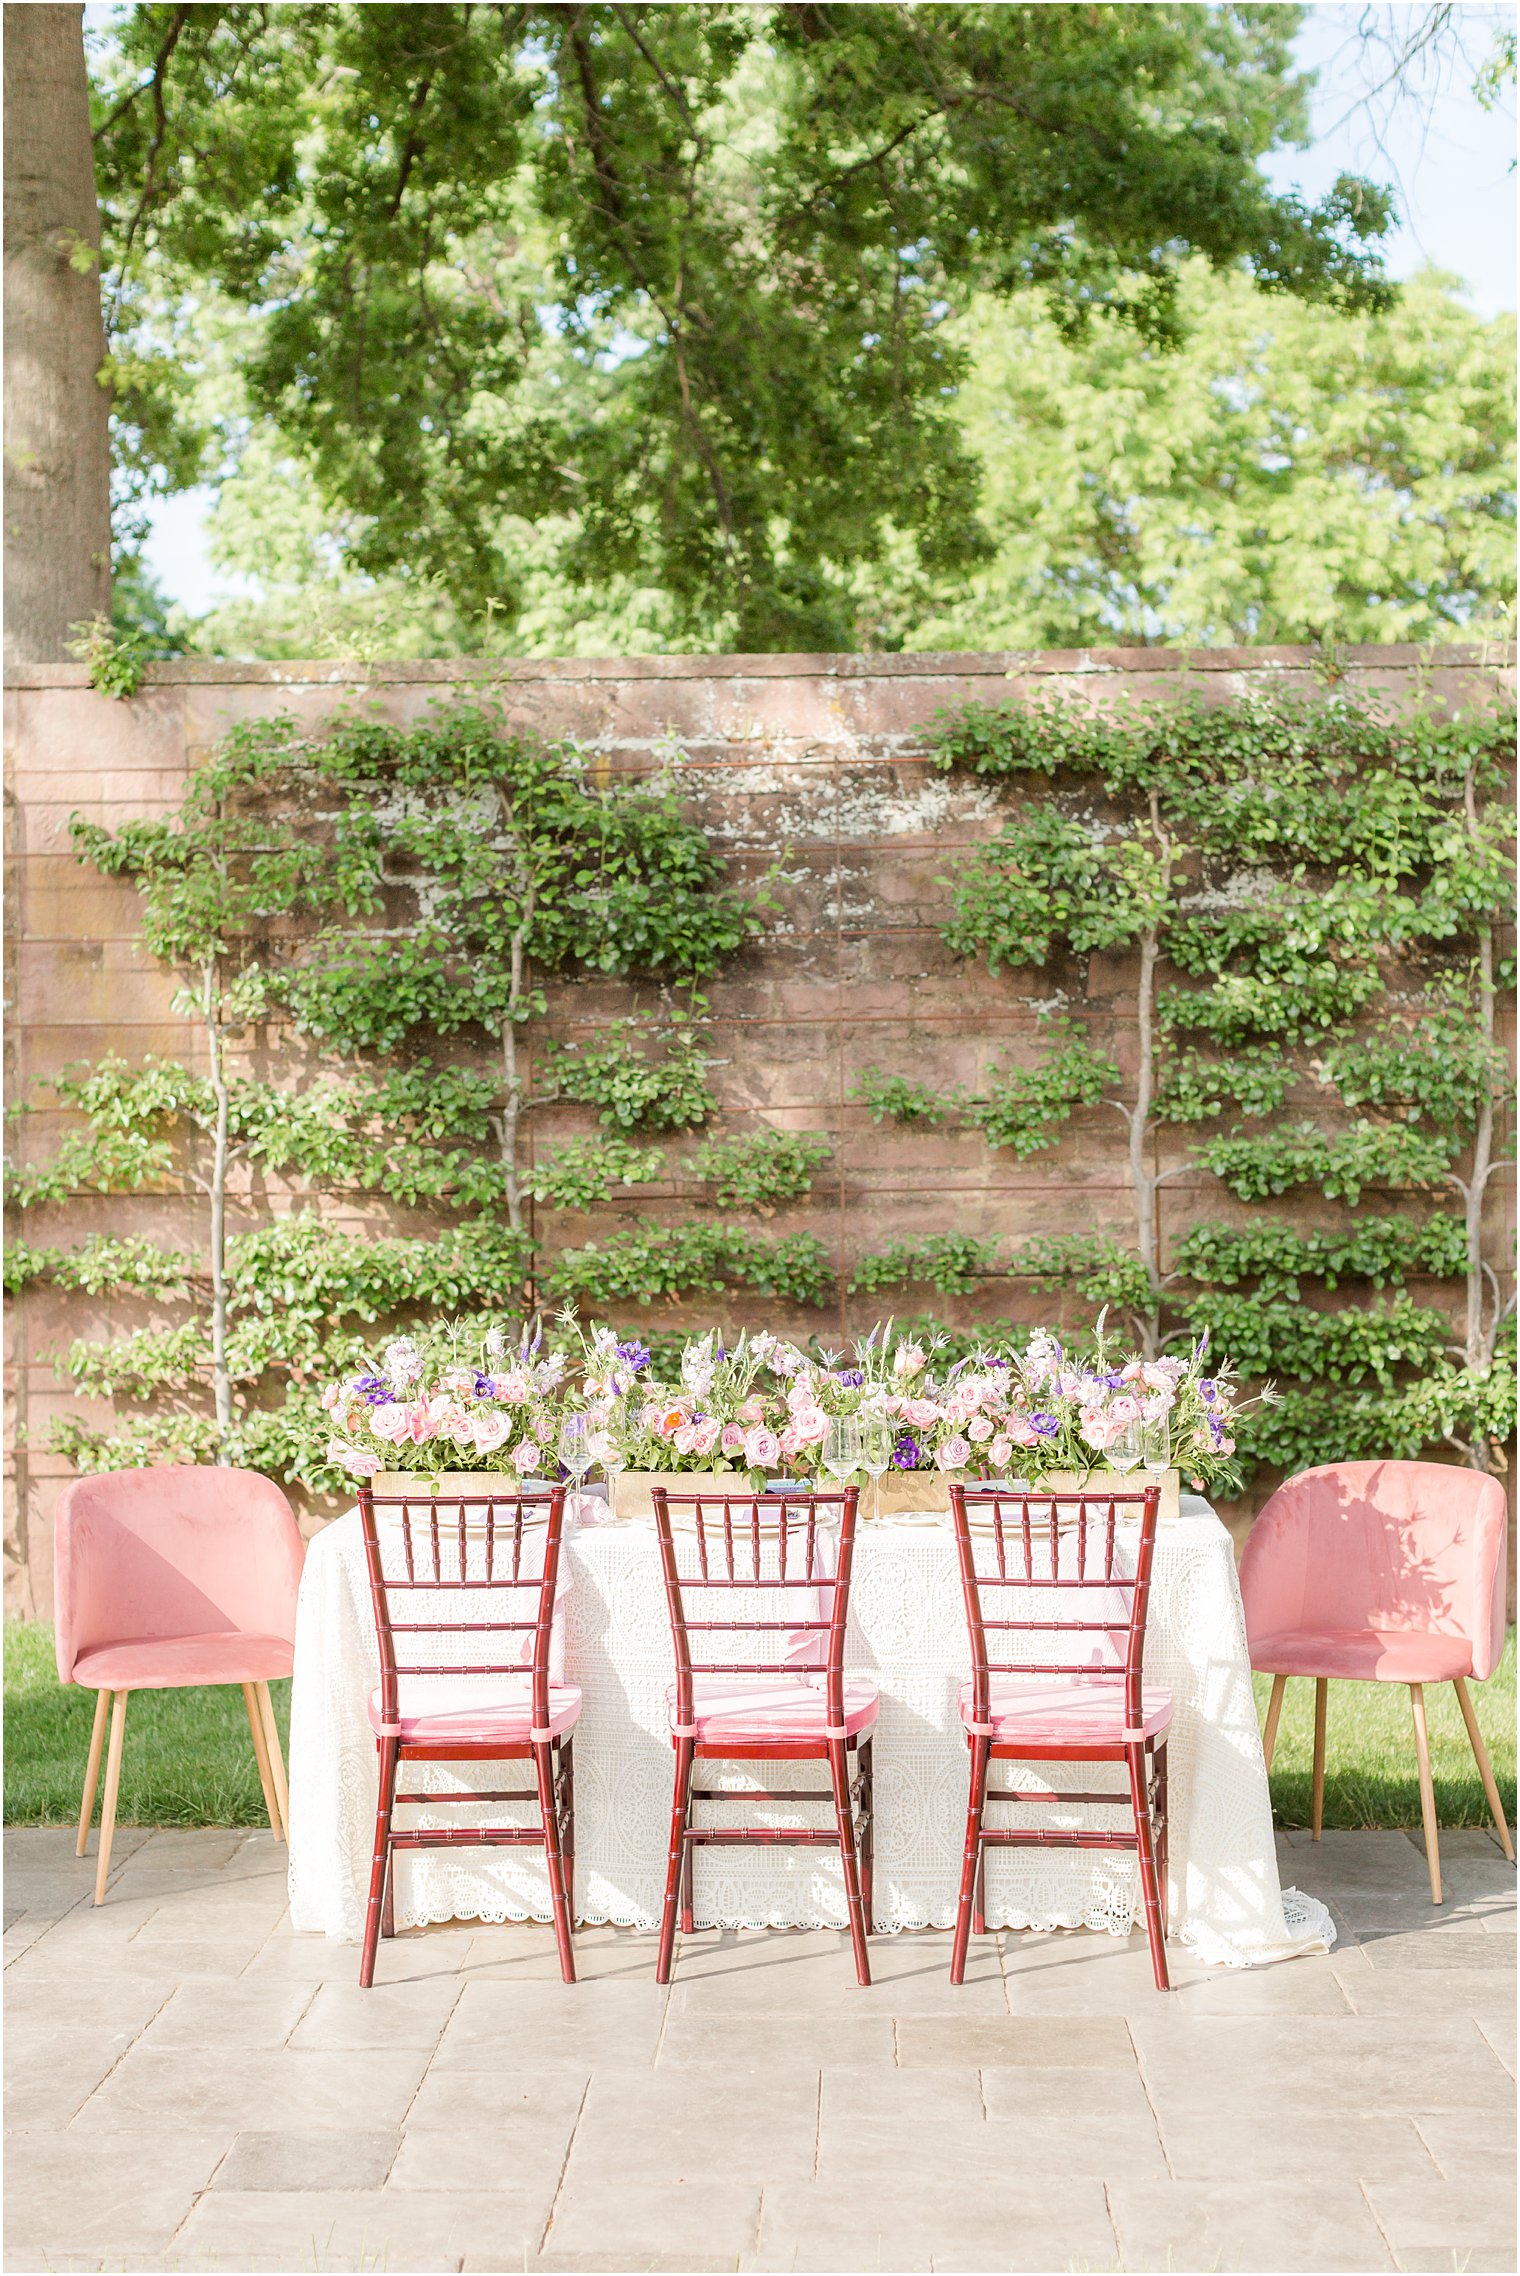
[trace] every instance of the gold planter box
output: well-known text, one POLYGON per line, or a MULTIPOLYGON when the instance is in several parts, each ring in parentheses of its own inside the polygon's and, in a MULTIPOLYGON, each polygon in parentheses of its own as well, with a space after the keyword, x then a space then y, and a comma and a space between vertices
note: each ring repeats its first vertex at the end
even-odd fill
MULTIPOLYGON (((950 1485, 974 1486, 985 1482, 970 1479, 964 1473, 918 1472, 888 1474, 862 1490, 860 1508, 862 1519, 874 1519, 921 1511, 950 1515, 950 1485)), ((1154 1478, 1140 1471, 1127 1476, 1106 1469, 1087 1474, 1057 1472, 1030 1484, 1028 1490, 1033 1495, 1089 1493, 1133 1498, 1148 1485, 1160 1485, 1159 1519, 1175 1519, 1180 1513, 1180 1475, 1174 1469, 1154 1478)))
POLYGON ((613 1501, 614 1515, 620 1519, 653 1519, 653 1488, 662 1487, 671 1495, 713 1494, 748 1495, 750 1490, 743 1471, 716 1472, 652 1473, 625 1471, 616 1478, 613 1501))
POLYGON ((374 1492, 383 1495, 411 1494, 425 1499, 436 1488, 439 1497, 466 1495, 472 1497, 494 1494, 504 1499, 514 1499, 522 1489, 516 1476, 505 1473, 480 1473, 447 1471, 377 1472, 370 1482, 374 1492))

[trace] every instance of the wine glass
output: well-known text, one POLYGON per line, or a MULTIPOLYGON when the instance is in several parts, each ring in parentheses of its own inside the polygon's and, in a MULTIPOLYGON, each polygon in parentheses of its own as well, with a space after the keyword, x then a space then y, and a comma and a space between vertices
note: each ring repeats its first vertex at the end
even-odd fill
POLYGON ((1141 1427, 1141 1450, 1143 1466, 1147 1473, 1156 1476, 1165 1474, 1172 1466, 1169 1419, 1164 1415, 1154 1420, 1143 1423, 1141 1427))
POLYGON ((863 1434, 859 1416, 830 1418, 823 1446, 823 1465, 840 1484, 862 1466, 863 1434))
POLYGON ((558 1452, 561 1465, 571 1476, 578 1489, 592 1465, 593 1457, 585 1415, 571 1414, 562 1418, 558 1440, 558 1452))
POLYGON ((881 1418, 861 1417, 860 1421, 861 1435, 861 1452, 860 1465, 873 1480, 880 1479, 890 1465, 894 1439, 890 1426, 881 1418))
POLYGON ((1142 1457, 1142 1426, 1137 1420, 1122 1425, 1106 1451, 1109 1466, 1122 1474, 1127 1474, 1140 1464, 1142 1457))

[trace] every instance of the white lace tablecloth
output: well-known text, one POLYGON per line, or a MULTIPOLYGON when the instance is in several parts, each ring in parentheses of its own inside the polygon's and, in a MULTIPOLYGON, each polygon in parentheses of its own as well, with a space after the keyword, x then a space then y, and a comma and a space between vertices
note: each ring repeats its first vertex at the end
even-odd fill
MULTIPOLYGON (((1170 1743, 1170 1926, 1202 1959, 1242 1967, 1327 1948, 1335 1932, 1324 1906, 1280 1885, 1232 1543, 1208 1504, 1185 1497, 1181 1516, 1158 1531, 1145 1660, 1147 1679, 1170 1687, 1176 1704, 1170 1743)), ((954 1921, 969 1765, 955 1701, 970 1664, 954 1543, 947 1522, 867 1524, 857 1539, 847 1665, 874 1678, 882 1697, 875 1743, 877 1930, 949 1927, 954 1921)), ((674 1666, 655 1535, 650 1525, 582 1525, 568 1536, 568 1679, 584 1689, 575 1741, 577 1917, 652 1928, 660 1912, 671 1796, 672 1758, 665 1693, 674 1666)), ((290 1743, 292 1921, 296 1929, 359 1937, 372 1847, 377 1762, 365 1704, 377 1677, 376 1648, 357 1512, 336 1522, 311 1543, 300 1593, 290 1743)), ((1119 1851, 990 1851, 987 1872, 988 1925, 1015 1928, 1089 1927, 1127 1934, 1137 1917, 1136 1863, 1119 1851)), ((697 1852, 695 1916, 700 1925, 845 1925, 839 1869, 824 1850, 715 1847, 697 1852)), ((542 1853, 500 1849, 401 1853, 396 1862, 397 1927, 447 1920, 549 1918, 542 1853)), ((520 1783, 514 1772, 411 1763, 402 1772, 411 1791, 520 1783)), ((712 1784, 800 1784, 812 1768, 792 1764, 703 1770, 712 1784)), ((1093 1764, 1019 1766, 1019 1781, 1077 1788, 1094 1780, 1093 1764)), ((1096 1815, 1047 1809, 1002 1822, 1092 1824, 1096 1815)), ((468 1814, 459 1806, 431 1822, 457 1824, 468 1814)))

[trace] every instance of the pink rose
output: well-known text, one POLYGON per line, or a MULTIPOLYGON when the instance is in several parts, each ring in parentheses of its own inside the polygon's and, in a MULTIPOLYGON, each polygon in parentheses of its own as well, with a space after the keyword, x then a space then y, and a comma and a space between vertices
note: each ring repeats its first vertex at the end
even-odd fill
POLYGON ((939 1470, 946 1472, 964 1468, 970 1460, 971 1448, 966 1437, 956 1434, 941 1445, 935 1456, 936 1465, 939 1470))
POLYGON ((978 1416, 971 1420, 968 1426, 967 1435, 973 1444, 985 1445, 994 1435, 994 1426, 985 1416, 978 1416))
POLYGON ((324 1388, 320 1398, 320 1404, 324 1411, 332 1414, 343 1394, 343 1387, 337 1384, 330 1384, 324 1388))
POLYGON ((731 1422, 723 1428, 721 1439, 722 1450, 727 1456, 744 1451, 745 1433, 738 1423, 731 1422))
POLYGON ((520 1405, 529 1397, 530 1385, 526 1374, 520 1369, 513 1369, 496 1379, 496 1397, 510 1404, 520 1405))
POLYGON ((695 1451, 700 1455, 705 1456, 711 1453, 717 1443, 719 1434, 719 1426, 715 1419, 709 1418, 695 1426, 695 1451))
POLYGON ((425 1403, 420 1400, 407 1411, 406 1435, 416 1444, 424 1444, 436 1435, 437 1426, 425 1403))
POLYGON ((781 1443, 774 1432, 763 1426, 756 1426, 747 1432, 744 1443, 744 1449, 748 1465, 757 1468, 766 1468, 778 1459, 782 1450, 781 1443))
POLYGON ((1026 1447, 1032 1446, 1038 1443, 1038 1436, 1028 1418, 1023 1416, 1014 1416, 1009 1418, 1007 1429, 1008 1436, 1015 1445, 1026 1447))
POLYGON ((902 1411, 905 1419, 916 1428, 930 1428, 941 1419, 938 1405, 930 1399, 915 1399, 905 1402, 902 1411))
POLYGON ((975 1413, 979 1403, 979 1395, 974 1385, 960 1384, 954 1389, 945 1403, 945 1416, 951 1421, 963 1424, 975 1413))
POLYGON ((810 1402, 795 1409, 793 1413, 793 1426, 799 1435, 799 1441, 802 1445, 821 1443, 827 1433, 828 1419, 822 1409, 814 1403, 810 1402))
POLYGON ((539 1462, 539 1446, 533 1438, 524 1437, 511 1452, 511 1459, 519 1477, 534 1474, 539 1462))
POLYGON ((751 1394, 738 1409, 739 1420, 752 1426, 763 1422, 765 1414, 765 1400, 758 1394, 751 1394))
POLYGON ((542 1447, 548 1447, 553 1441, 556 1435, 555 1423, 549 1415, 541 1413, 533 1419, 530 1427, 534 1436, 542 1447))
POLYGON ((410 1410, 405 1404, 389 1403, 370 1410, 370 1426, 372 1433, 384 1443, 395 1445, 408 1435, 410 1427, 410 1410))
POLYGON ((801 1449, 804 1443, 800 1433, 794 1424, 789 1424, 781 1431, 778 1442, 780 1453, 789 1459, 795 1456, 801 1449))
POLYGON ((1080 1435, 1085 1442, 1096 1451, 1105 1451, 1118 1435, 1124 1425, 1115 1422, 1099 1409, 1090 1407, 1081 1410, 1080 1435))
POLYGON ((1000 1473, 1005 1470, 1012 1457, 1012 1442, 1008 1436, 1000 1435, 993 1440, 988 1450, 988 1458, 994 1470, 1000 1473))
POLYGON ((326 1459, 360 1478, 372 1476, 382 1468, 380 1457, 372 1452, 351 1447, 337 1441, 330 1441, 326 1450, 326 1459))
POLYGON ((689 1420, 676 1429, 673 1436, 673 1444, 678 1454, 687 1455, 695 1450, 697 1438, 697 1426, 689 1420))
POLYGON ((512 1424, 507 1416, 482 1412, 473 1417, 473 1443, 477 1453, 484 1455, 494 1452, 504 1444, 510 1435, 512 1424))

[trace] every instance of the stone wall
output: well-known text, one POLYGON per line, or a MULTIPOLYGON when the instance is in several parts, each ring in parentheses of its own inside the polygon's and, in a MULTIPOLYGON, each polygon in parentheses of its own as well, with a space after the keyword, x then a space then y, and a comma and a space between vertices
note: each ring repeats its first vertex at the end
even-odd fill
MULTIPOLYGON (((923 734, 938 709, 1041 685, 1108 697, 1163 690, 1188 672, 1209 700, 1235 699, 1251 681, 1312 689, 1324 662, 1313 650, 635 659, 514 663, 499 690, 515 727, 579 739, 612 770, 648 768, 677 745, 685 792, 741 882, 773 871, 779 911, 764 941, 708 989, 724 1126, 823 1129, 837 1149, 807 1208, 773 1219, 774 1233, 811 1227, 845 1259, 892 1239, 943 1229, 1015 1235, 1131 1224, 1118 1116, 1102 1108, 1077 1117, 1058 1150, 1021 1163, 970 1132, 901 1132, 877 1126, 847 1095, 865 1065, 893 1066, 937 1087, 975 1084, 996 1060, 1028 1058, 1037 1016, 1026 977, 960 966, 939 940, 943 876, 966 846, 996 830, 1001 806, 992 788, 945 778, 926 765, 923 734)), ((186 772, 232 722, 288 709, 308 722, 360 701, 405 721, 479 670, 469 666, 230 665, 186 661, 156 667, 136 699, 117 703, 91 693, 77 665, 29 669, 7 678, 9 1096, 14 1102, 63 1065, 107 1053, 198 1056, 199 1043, 173 1012, 174 982, 140 948, 133 889, 81 868, 67 848, 72 810, 112 824, 176 806, 186 772)), ((71 1339, 141 1324, 142 1312, 38 1290, 11 1308, 6 1604, 43 1615, 51 1590, 50 1518, 64 1465, 45 1450, 51 1414, 89 1411, 56 1377, 46 1355, 71 1339)), ((1344 650, 1338 661, 1353 689, 1458 699, 1492 680, 1493 658, 1466 651, 1344 650)), ((189 1201, 148 1196, 79 1202, 49 1212, 32 1237, 69 1244, 96 1229, 185 1241, 189 1201)), ((1122 958, 1052 975, 1091 1022, 1095 1044, 1132 1064, 1131 966, 1122 958)), ((647 990, 590 983, 554 989, 547 1033, 568 1040, 654 1000, 647 990)), ((1196 1172, 1163 1186, 1164 1230, 1236 1209, 1210 1177, 1196 1172)), ((837 1316, 783 1318, 754 1299, 723 1303, 724 1317, 803 1329, 864 1325, 883 1305, 841 1298, 837 1316)), ((1033 1317, 1042 1301, 1001 1280, 960 1306, 926 1297, 945 1315, 1033 1317)), ((547 1108, 528 1117, 534 1145, 588 1124, 580 1109, 547 1108)), ((375 1194, 348 1208, 353 1224, 424 1230, 375 1194)), ((242 1195, 232 1230, 285 1204, 267 1179, 242 1195)), ((659 1216, 687 1214, 698 1194, 676 1181, 641 1205, 659 1216)), ((23 1155, 52 1151, 58 1118, 31 1117, 19 1141, 23 1155)), ((576 1244, 611 1223, 557 1219, 551 1244, 576 1244)), ((260 1039, 259 1071, 282 1064, 279 1035, 260 1039)), ((1337 1214, 1310 1195, 1299 1213, 1306 1225, 1337 1214)), ((710 1317, 711 1302, 671 1312, 671 1324, 710 1317)), ((1185 1132, 1161 1138, 1170 1159, 1184 1159, 1185 1132)))

